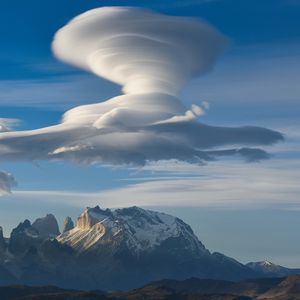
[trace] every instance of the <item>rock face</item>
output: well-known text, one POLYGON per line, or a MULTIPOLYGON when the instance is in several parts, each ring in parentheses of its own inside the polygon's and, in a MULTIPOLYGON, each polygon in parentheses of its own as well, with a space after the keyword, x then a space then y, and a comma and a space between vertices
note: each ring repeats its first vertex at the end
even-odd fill
POLYGON ((38 248, 44 240, 58 236, 59 234, 58 224, 56 218, 52 214, 49 214, 45 217, 36 219, 32 225, 28 219, 18 225, 12 232, 9 241, 8 247, 10 252, 17 255, 25 255, 29 251, 34 251, 33 248, 38 248))
POLYGON ((51 214, 47 214, 45 217, 36 219, 32 225, 33 228, 36 229, 39 235, 44 238, 48 238, 55 237, 60 234, 58 224, 56 218, 51 214))
POLYGON ((3 234, 3 230, 1 226, 0 227, 0 251, 4 251, 6 247, 5 239, 4 238, 3 234))
POLYGON ((94 288, 98 285, 103 289, 126 289, 138 286, 150 281, 166 278, 182 279, 192 277, 199 277, 236 279, 254 276, 253 272, 248 268, 234 260, 218 253, 211 254, 198 239, 190 227, 180 219, 163 213, 146 210, 136 207, 118 209, 114 211, 100 209, 98 206, 94 208, 87 208, 79 218, 75 228, 62 234, 56 238, 58 242, 71 248, 77 257, 76 263, 72 263, 72 271, 83 277, 79 280, 86 288, 94 288), (91 274, 95 283, 88 281, 83 274, 91 274))
POLYGON ((25 221, 21 223, 12 231, 9 242, 9 251, 14 254, 24 254, 29 248, 38 244, 39 244, 39 234, 37 230, 31 226, 31 222, 29 220, 25 220, 25 221))
POLYGON ((74 224, 72 219, 69 217, 67 217, 64 222, 63 229, 62 233, 64 233, 68 231, 73 229, 74 228, 74 224))
POLYGON ((57 237, 57 241, 68 245, 80 252, 100 252, 103 245, 114 253, 120 251, 120 247, 126 248, 134 257, 144 252, 149 253, 162 246, 164 243, 177 240, 181 251, 189 252, 189 255, 198 256, 202 256, 209 253, 194 234, 190 227, 178 218, 165 214, 142 209, 137 207, 128 208, 112 211, 108 209, 102 211, 98 206, 94 208, 87 208, 84 212, 78 219, 77 225, 74 229, 63 234, 57 237))

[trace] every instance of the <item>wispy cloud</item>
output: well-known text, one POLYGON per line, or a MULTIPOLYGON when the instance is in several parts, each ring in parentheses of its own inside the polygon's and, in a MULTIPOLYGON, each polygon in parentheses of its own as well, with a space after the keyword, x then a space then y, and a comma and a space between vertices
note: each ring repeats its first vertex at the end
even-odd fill
POLYGON ((0 119, 0 132, 5 132, 9 131, 13 129, 19 125, 20 125, 21 121, 22 120, 17 119, 1 118, 0 119))
POLYGON ((300 160, 276 160, 254 165, 240 165, 227 162, 215 162, 202 167, 175 162, 167 162, 145 167, 141 173, 132 177, 132 183, 128 183, 125 187, 91 193, 86 193, 63 191, 16 191, 13 197, 21 200, 28 199, 36 199, 40 201, 65 204, 78 207, 98 205, 105 207, 124 207, 136 205, 143 206, 162 206, 203 207, 219 209, 246 209, 267 208, 289 210, 300 210, 299 194, 300 190, 298 182, 300 166, 300 160), (140 178, 146 171, 150 172, 146 178, 140 178))

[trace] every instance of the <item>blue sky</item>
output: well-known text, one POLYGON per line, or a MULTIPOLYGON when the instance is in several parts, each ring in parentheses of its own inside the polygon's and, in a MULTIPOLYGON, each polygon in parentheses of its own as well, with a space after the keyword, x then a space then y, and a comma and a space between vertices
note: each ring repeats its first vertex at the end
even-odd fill
POLYGON ((111 207, 137 205, 148 206, 175 214, 191 224, 200 238, 210 249, 219 251, 243 261, 268 259, 277 263, 299 267, 300 243, 296 236, 300 226, 299 191, 297 180, 300 175, 299 135, 300 91, 300 0, 244 0, 138 1, 28 0, 30 1, 14 0, 1 2, 0 21, 1 46, 0 51, 0 118, 20 119, 15 129, 33 129, 58 123, 66 110, 81 104, 96 103, 120 94, 120 86, 60 62, 51 53, 51 43, 55 32, 73 17, 89 9, 102 6, 139 6, 153 9, 166 14, 200 17, 215 26, 230 39, 230 44, 212 72, 189 83, 180 93, 180 97, 186 105, 207 101, 211 104, 208 113, 200 120, 206 124, 236 126, 247 124, 265 127, 283 132, 286 141, 270 148, 271 160, 250 164, 229 159, 204 166, 186 166, 173 161, 159 163, 141 168, 100 165, 84 165, 60 161, 2 161, 0 169, 12 173, 19 183, 11 195, 0 198, 0 223, 8 234, 12 227, 27 217, 32 219, 48 212, 56 214, 61 223, 65 215, 76 217, 85 206, 98 204, 111 207), (181 187, 177 192, 175 186, 181 187))

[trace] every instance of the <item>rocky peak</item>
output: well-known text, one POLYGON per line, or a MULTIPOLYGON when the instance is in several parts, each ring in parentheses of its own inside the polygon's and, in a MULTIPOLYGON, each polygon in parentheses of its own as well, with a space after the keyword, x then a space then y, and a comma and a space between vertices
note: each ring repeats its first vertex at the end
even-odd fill
POLYGON ((265 260, 266 261, 251 262, 247 264, 247 266, 253 269, 257 269, 258 271, 258 269, 263 270, 273 269, 279 267, 280 267, 269 261, 265 260))
POLYGON ((180 240, 179 247, 193 255, 201 255, 209 253, 194 234, 190 227, 181 220, 175 217, 162 213, 135 207, 113 210, 107 209, 103 210, 98 205, 94 208, 86 208, 78 219, 77 225, 73 230, 66 232, 58 237, 58 241, 66 244, 80 251, 85 251, 101 249, 104 244, 106 248, 111 247, 111 252, 117 252, 120 248, 124 249, 124 247, 131 253, 135 255, 142 252, 150 252, 158 247, 162 247, 165 242, 170 246, 176 239, 180 240))
POLYGON ((9 245, 9 249, 12 253, 17 254, 24 253, 31 245, 36 243, 36 242, 39 238, 39 234, 37 230, 31 226, 31 222, 29 220, 25 220, 25 221, 20 223, 17 227, 13 229, 10 236, 9 245))
POLYGON ((44 238, 49 238, 58 236, 60 234, 58 224, 56 218, 51 214, 47 214, 45 217, 36 219, 32 225, 33 228, 36 229, 39 235, 44 238))
POLYGON ((74 228, 74 224, 72 219, 70 219, 72 218, 68 216, 65 220, 64 223, 63 227, 63 231, 62 232, 64 233, 68 231, 73 229, 74 228))
POLYGON ((95 206, 97 207, 91 208, 87 207, 83 213, 80 216, 77 221, 77 228, 84 230, 87 230, 92 228, 92 227, 98 223, 100 223, 109 218, 113 218, 113 215, 110 209, 102 210, 99 206, 95 206))
MULTIPOLYGON (((281 277, 286 276, 293 274, 293 269, 289 269, 285 267, 278 265, 275 264, 269 261, 261 261, 257 262, 251 262, 245 265, 255 271, 260 273, 266 276, 274 277, 283 276, 281 277)), ((298 271, 296 268, 297 272, 295 273, 298 273, 298 271)))
POLYGON ((31 223, 27 218, 24 222, 20 222, 18 226, 12 230, 11 234, 11 238, 16 235, 21 234, 26 234, 38 236, 38 232, 33 228, 32 229, 31 223))

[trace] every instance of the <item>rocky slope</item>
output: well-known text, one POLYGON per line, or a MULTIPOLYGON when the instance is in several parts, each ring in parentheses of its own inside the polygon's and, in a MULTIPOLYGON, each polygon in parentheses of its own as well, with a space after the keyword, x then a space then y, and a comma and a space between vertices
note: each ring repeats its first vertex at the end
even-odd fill
POLYGON ((72 217, 67 217, 64 222, 62 233, 64 233, 74 228, 74 224, 72 219, 70 218, 72 217))
POLYGON ((137 207, 119 209, 112 211, 108 209, 102 211, 98 206, 94 208, 87 208, 82 215, 78 218, 77 225, 75 228, 57 237, 57 241, 68 245, 80 252, 102 251, 104 245, 111 253, 115 253, 119 251, 120 247, 124 247, 134 255, 139 255, 144 252, 149 253, 170 239, 178 239, 178 242, 184 243, 183 249, 190 254, 197 256, 201 256, 209 253, 194 234, 190 227, 178 218, 165 214, 142 209, 137 207))
MULTIPOLYGON (((144 284, 149 281, 165 278, 183 279, 193 276, 213 278, 223 278, 238 279, 256 275, 253 271, 238 262, 219 253, 211 254, 197 238, 190 227, 181 220, 175 217, 166 214, 134 207, 112 211, 108 209, 103 210, 97 207, 87 208, 79 218, 75 228, 57 237, 58 242, 73 249, 79 263, 71 265, 73 269, 86 271, 83 273, 100 274, 93 280, 100 283, 102 288, 107 289, 119 288, 124 289, 135 287, 144 284)), ((86 282, 83 277, 81 283, 86 282)))
POLYGON ((51 214, 47 214, 44 218, 40 218, 36 219, 32 225, 33 228, 36 229, 39 235, 45 238, 50 238, 55 237, 60 234, 58 224, 56 218, 51 214))

